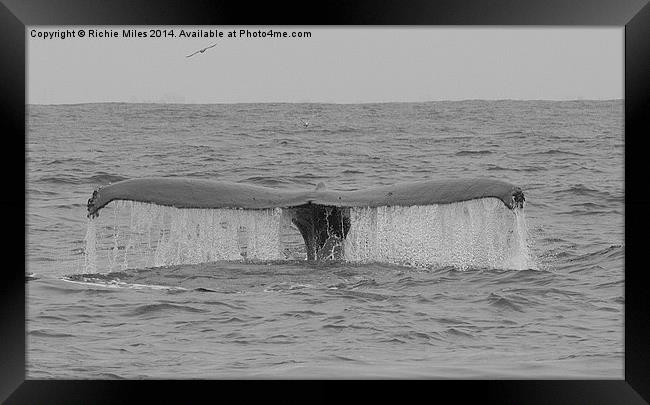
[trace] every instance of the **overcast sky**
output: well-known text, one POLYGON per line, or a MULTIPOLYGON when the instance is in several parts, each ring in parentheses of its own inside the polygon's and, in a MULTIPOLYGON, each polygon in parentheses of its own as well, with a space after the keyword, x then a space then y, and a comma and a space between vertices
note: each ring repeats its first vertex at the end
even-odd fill
POLYGON ((67 29, 121 30, 131 28, 146 32, 149 27, 27 27, 28 104, 55 104, 97 102, 176 102, 199 103, 266 102, 325 102, 342 103, 479 99, 621 99, 624 93, 624 32, 622 27, 567 28, 541 27, 441 27, 409 28, 357 27, 351 28, 281 27, 154 27, 172 29, 177 37, 171 38, 58 38, 44 39, 31 37, 32 30, 54 32, 67 29), (225 32, 247 28, 251 31, 272 28, 279 31, 310 31, 312 38, 178 38, 181 28, 189 31, 210 28, 225 32), (214 43, 218 45, 189 58, 185 56, 214 43))

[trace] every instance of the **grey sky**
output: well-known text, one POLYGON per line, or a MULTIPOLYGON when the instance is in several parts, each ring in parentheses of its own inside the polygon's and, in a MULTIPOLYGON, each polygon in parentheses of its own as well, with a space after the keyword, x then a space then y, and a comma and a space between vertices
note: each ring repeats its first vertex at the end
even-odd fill
POLYGON ((553 27, 423 27, 413 28, 355 27, 351 28, 289 27, 154 27, 173 29, 177 36, 181 28, 188 30, 213 28, 225 33, 234 29, 294 31, 311 31, 311 38, 248 39, 238 38, 89 38, 43 39, 30 37, 32 28, 39 32, 86 28, 119 30, 133 28, 144 31, 149 27, 27 27, 27 97, 30 104, 102 102, 177 102, 200 103, 261 102, 331 102, 338 103, 475 99, 616 99, 624 95, 624 32, 622 27, 557 28, 553 27), (216 42, 217 46, 190 58, 185 56, 216 42))

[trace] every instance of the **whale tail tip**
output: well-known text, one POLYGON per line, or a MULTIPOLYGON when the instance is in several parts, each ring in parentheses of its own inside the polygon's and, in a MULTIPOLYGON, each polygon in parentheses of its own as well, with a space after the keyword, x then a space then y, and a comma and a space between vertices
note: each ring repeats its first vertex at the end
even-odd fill
POLYGON ((523 208, 524 206, 525 199, 523 191, 518 187, 516 187, 512 195, 512 208, 523 208))
POLYGON ((98 193, 101 188, 102 187, 98 187, 98 188, 94 190, 92 196, 88 200, 87 204, 87 208, 88 212, 87 217, 92 219, 98 217, 99 215, 98 211, 100 207, 97 206, 98 197, 98 193))

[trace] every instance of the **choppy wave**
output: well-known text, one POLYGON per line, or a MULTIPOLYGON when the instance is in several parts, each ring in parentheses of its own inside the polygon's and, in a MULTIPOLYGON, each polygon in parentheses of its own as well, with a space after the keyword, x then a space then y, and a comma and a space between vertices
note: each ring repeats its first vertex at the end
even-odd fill
POLYGON ((186 290, 182 287, 150 284, 131 283, 123 281, 119 278, 115 277, 99 277, 95 274, 91 275, 85 275, 71 275, 61 278, 61 280, 71 283, 86 286, 108 288, 112 289, 116 288, 125 289, 141 289, 164 290, 186 290))
POLYGON ((455 154, 456 156, 460 156, 487 155, 492 154, 493 152, 489 150, 462 150, 464 151, 460 151, 455 154))
POLYGON ((521 172, 535 172, 549 170, 545 167, 541 166, 537 166, 527 165, 515 167, 505 167, 498 165, 490 164, 486 166, 486 170, 490 171, 521 172))
POLYGON ((126 316, 158 315, 161 313, 173 313, 177 312, 200 313, 204 313, 208 311, 187 305, 181 305, 170 303, 157 303, 155 304, 147 304, 138 306, 132 310, 127 313, 126 316))
MULTIPOLYGON (((502 100, 359 105, 313 104, 175 105, 118 103, 28 107, 26 243, 27 339, 27 378, 293 378, 333 377, 512 378, 624 378, 624 147, 622 101, 526 101, 502 100), (425 224, 443 220, 441 212, 389 210, 357 213, 363 224, 356 229, 362 261, 307 262, 300 233, 280 221, 280 259, 248 260, 235 255, 210 262, 192 246, 208 246, 210 232, 195 226, 213 214, 173 213, 164 217, 173 232, 159 234, 160 227, 146 225, 147 210, 123 205, 115 213, 110 206, 93 229, 88 227, 83 206, 94 188, 123 178, 188 176, 293 188, 325 181, 328 188, 352 190, 411 181, 491 176, 521 186, 526 194, 529 250, 539 267, 519 270, 488 261, 485 266, 473 266, 489 256, 487 248, 464 247, 457 239, 449 249, 410 254, 423 263, 440 255, 448 263, 405 267, 393 246, 408 243, 428 247, 438 236, 425 224), (155 267, 155 248, 161 238, 168 254, 155 267), (396 264, 371 261, 372 251, 391 260, 396 264), (293 118, 312 117, 309 129, 293 118), (408 223, 422 240, 404 234, 408 223), (386 237, 389 226, 398 232, 386 237)), ((460 235, 475 236, 484 215, 473 215, 460 235)), ((503 245, 503 233, 483 234, 481 246, 503 245)), ((244 242, 233 229, 239 252, 244 242)), ((462 214, 444 223, 461 223, 462 214)), ((264 239, 259 246, 274 244, 264 239)))
POLYGON ((44 164, 49 165, 92 165, 97 163, 91 160, 79 158, 61 158, 59 159, 54 159, 44 164))
POLYGON ((541 152, 536 152, 536 154, 543 155, 567 155, 578 156, 582 156, 582 154, 575 152, 564 150, 552 149, 551 149, 541 152))
POLYGON ((107 184, 112 182, 116 182, 128 179, 127 177, 105 173, 99 173, 94 175, 82 177, 74 175, 67 175, 45 176, 39 178, 38 181, 43 183, 58 184, 69 184, 73 185, 88 184, 107 184))
POLYGON ((583 184, 575 184, 554 192, 554 194, 571 194, 575 196, 584 197, 589 197, 594 198, 601 201, 605 201, 613 199, 617 199, 617 196, 612 194, 607 191, 595 188, 591 186, 587 186, 583 184))

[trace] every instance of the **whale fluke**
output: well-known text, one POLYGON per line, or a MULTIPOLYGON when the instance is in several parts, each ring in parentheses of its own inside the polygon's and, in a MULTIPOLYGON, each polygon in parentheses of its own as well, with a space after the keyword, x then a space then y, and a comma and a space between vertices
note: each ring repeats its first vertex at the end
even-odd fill
POLYGON ((121 181, 96 189, 87 203, 88 217, 93 218, 99 215, 99 211, 110 202, 116 200, 134 201, 183 208, 216 209, 220 208, 261 209, 282 208, 287 210, 304 239, 309 259, 337 256, 337 248, 350 230, 350 207, 406 206, 446 204, 482 198, 498 198, 510 209, 524 207, 525 198, 521 189, 507 182, 491 179, 435 180, 405 183, 354 191, 344 191, 328 190, 321 181, 314 190, 276 189, 246 184, 184 178, 140 178, 121 181))

